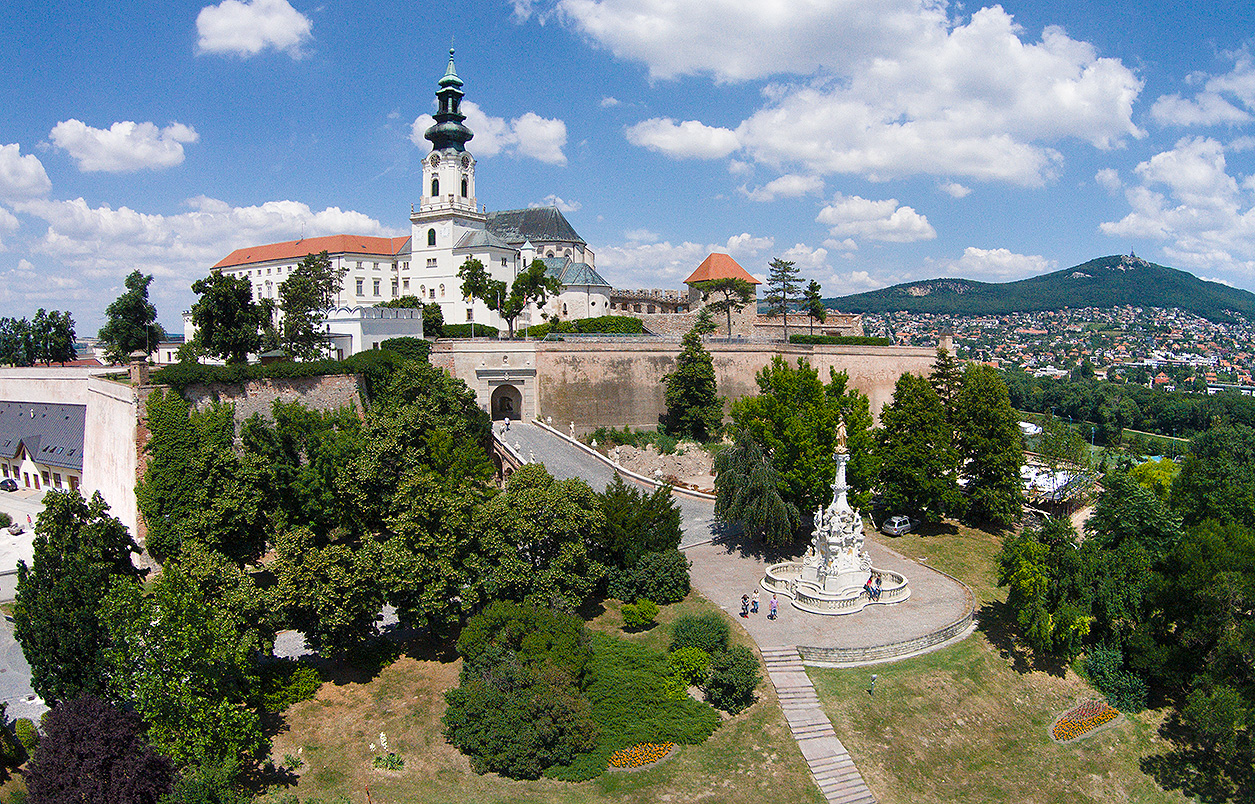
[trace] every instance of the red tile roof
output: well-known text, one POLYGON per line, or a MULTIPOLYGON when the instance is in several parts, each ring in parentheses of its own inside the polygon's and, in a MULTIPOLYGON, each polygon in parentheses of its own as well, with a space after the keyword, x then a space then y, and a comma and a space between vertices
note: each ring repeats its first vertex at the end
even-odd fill
POLYGON ((685 285, 697 282, 728 278, 735 278, 744 280, 752 284, 757 285, 761 283, 751 275, 728 254, 718 253, 711 253, 685 281, 685 285))
POLYGON ((223 268, 277 260, 299 260, 306 256, 324 251, 331 253, 347 253, 386 256, 391 257, 399 253, 409 239, 408 237, 377 237, 341 234, 237 249, 212 267, 223 268))

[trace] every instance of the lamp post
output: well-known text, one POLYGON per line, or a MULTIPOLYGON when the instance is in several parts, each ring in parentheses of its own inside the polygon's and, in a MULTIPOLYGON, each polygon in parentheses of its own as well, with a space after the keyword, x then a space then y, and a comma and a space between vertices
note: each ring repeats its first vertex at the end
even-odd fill
POLYGON ((875 687, 877 678, 878 678, 877 674, 871 674, 871 682, 870 695, 874 696, 875 692, 875 687))

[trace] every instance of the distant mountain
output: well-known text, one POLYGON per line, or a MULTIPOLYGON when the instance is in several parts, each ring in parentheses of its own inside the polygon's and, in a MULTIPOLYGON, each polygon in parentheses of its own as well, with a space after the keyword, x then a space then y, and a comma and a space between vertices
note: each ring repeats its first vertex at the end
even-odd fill
POLYGON ((1143 307, 1180 308, 1217 322, 1231 320, 1233 312, 1255 321, 1255 293, 1200 279, 1187 272, 1151 263, 1134 256, 1119 255, 1098 258, 1071 268, 1009 283, 987 283, 964 279, 942 278, 906 283, 870 292, 824 300, 829 306, 843 312, 879 312, 902 311, 964 316, 991 315, 1088 307, 1106 308, 1127 305, 1143 307))

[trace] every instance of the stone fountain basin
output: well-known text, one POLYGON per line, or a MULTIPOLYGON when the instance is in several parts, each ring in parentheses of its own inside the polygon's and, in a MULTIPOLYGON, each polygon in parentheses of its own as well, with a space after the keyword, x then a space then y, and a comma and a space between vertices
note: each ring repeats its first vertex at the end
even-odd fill
POLYGON ((898 573, 873 567, 868 573, 859 573, 863 581, 870 573, 880 573, 883 582, 880 599, 873 601, 865 594, 861 582, 856 586, 848 586, 837 591, 826 591, 815 583, 800 580, 803 563, 794 561, 769 566, 760 584, 764 591, 788 597, 795 608, 812 613, 830 615, 840 615, 856 613, 869 605, 878 604, 884 605, 900 603, 909 598, 910 591, 907 579, 898 573))

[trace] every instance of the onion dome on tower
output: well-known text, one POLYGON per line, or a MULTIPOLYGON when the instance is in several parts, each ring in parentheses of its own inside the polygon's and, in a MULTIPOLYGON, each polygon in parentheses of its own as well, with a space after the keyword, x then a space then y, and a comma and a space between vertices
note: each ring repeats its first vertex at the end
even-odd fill
POLYGON ((456 73, 453 57, 454 49, 450 47, 448 67, 445 74, 439 82, 439 88, 436 93, 439 103, 439 109, 434 116, 435 124, 425 131, 425 138, 432 142, 433 152, 448 149, 464 151, 466 142, 473 138, 473 132, 463 124, 465 117, 460 111, 460 103, 464 95, 462 89, 463 83, 456 73))

